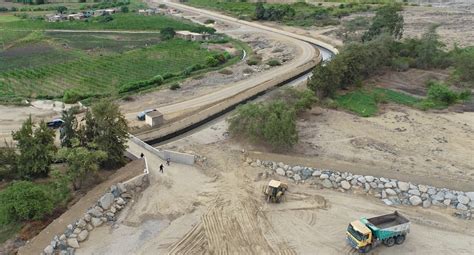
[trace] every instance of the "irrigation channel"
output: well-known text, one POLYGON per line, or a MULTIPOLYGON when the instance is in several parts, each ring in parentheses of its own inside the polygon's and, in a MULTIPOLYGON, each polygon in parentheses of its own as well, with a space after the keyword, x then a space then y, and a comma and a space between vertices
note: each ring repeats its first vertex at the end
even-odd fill
MULTIPOLYGON (((185 128, 177 131, 168 135, 156 139, 145 141, 145 142, 154 147, 158 146, 174 141, 192 134, 209 126, 221 120, 227 116, 238 106, 256 100, 262 96, 270 92, 283 87, 288 87, 295 86, 301 82, 311 77, 312 75, 312 69, 291 78, 273 88, 269 89, 255 95, 254 96, 229 107, 203 120, 185 128)), ((322 64, 327 61, 330 61, 334 54, 332 51, 321 46, 308 42, 309 43, 319 50, 322 57, 322 64)))

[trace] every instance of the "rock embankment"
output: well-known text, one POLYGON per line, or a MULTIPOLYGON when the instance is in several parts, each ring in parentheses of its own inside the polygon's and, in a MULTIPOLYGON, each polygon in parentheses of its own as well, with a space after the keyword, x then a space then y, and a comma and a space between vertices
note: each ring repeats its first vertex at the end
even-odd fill
POLYGON ((76 249, 80 248, 80 243, 86 241, 91 231, 105 224, 113 224, 117 219, 119 213, 128 204, 132 197, 140 192, 149 185, 148 174, 143 174, 123 183, 119 183, 111 186, 99 200, 91 207, 87 211, 83 216, 67 226, 63 233, 55 236, 49 245, 43 250, 42 254, 48 255, 53 254, 69 255, 74 254, 76 249))
POLYGON ((319 169, 301 166, 290 166, 281 162, 263 161, 256 159, 247 158, 244 163, 254 167, 260 167, 268 170, 263 175, 275 175, 288 178, 297 183, 301 183, 308 182, 325 188, 338 190, 342 192, 346 192, 352 190, 361 190, 376 197, 381 199, 386 205, 393 206, 399 205, 420 206, 424 208, 428 208, 432 206, 445 207, 449 207, 457 210, 455 216, 465 219, 471 219, 474 208, 474 192, 468 192, 458 191, 407 182, 381 177, 357 175, 349 172, 342 172, 325 169, 319 169))

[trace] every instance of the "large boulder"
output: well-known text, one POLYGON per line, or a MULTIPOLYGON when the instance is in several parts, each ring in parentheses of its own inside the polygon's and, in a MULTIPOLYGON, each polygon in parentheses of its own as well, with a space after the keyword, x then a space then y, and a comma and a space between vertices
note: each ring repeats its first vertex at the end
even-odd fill
POLYGON ((78 242, 76 238, 71 238, 67 239, 67 245, 73 248, 78 248, 80 247, 78 242))
POLYGON ((101 219, 93 217, 91 220, 91 223, 93 227, 97 227, 102 225, 103 221, 101 219))
POLYGON ((422 203, 422 199, 418 196, 411 196, 409 199, 410 203, 415 206, 416 206, 422 203))
POLYGON ((474 192, 466 192, 465 195, 472 201, 474 201, 474 192))
POLYGON ((295 174, 293 177, 294 180, 296 181, 300 181, 301 180, 301 176, 299 174, 295 174))
POLYGON ((398 183, 398 188, 402 191, 408 191, 410 187, 409 183, 404 182, 400 181, 398 183))
POLYGON ((415 189, 411 189, 413 190, 409 190, 408 192, 410 195, 414 195, 419 196, 421 195, 419 190, 415 189))
POLYGON ((322 183, 323 187, 327 188, 331 188, 333 187, 332 182, 328 179, 324 179, 322 183))
POLYGON ((328 179, 329 177, 329 175, 324 173, 320 175, 320 179, 328 179))
POLYGON ((366 181, 369 182, 373 182, 375 178, 372 176, 365 176, 366 181))
POLYGON ((277 168, 276 171, 277 174, 281 176, 285 176, 286 173, 285 173, 284 169, 280 168, 277 168))
POLYGON ((87 239, 89 233, 88 230, 82 230, 78 235, 77 239, 80 243, 81 242, 87 239))
POLYGON ((386 194, 389 196, 395 196, 397 195, 396 191, 390 188, 386 188, 388 189, 385 189, 386 194))
POLYGON ((302 170, 301 173, 301 178, 304 180, 308 179, 311 176, 313 172, 311 169, 306 168, 302 170))
POLYGON ((423 208, 429 208, 431 205, 431 200, 428 199, 422 202, 424 203, 422 204, 423 208))
POLYGON ((53 254, 54 250, 54 248, 50 245, 49 245, 43 250, 46 255, 50 255, 53 254))
POLYGON ((294 172, 290 170, 289 170, 287 171, 286 172, 286 176, 290 178, 294 176, 294 172))
POLYGON ((428 191, 428 187, 425 185, 418 185, 418 188, 420 192, 425 193, 428 191))
POLYGON ((357 178, 358 182, 362 183, 363 184, 367 182, 367 179, 366 181, 365 177, 362 176, 357 178))
POLYGON ((112 204, 114 200, 114 195, 111 193, 106 193, 99 199, 99 203, 101 207, 105 210, 108 210, 112 204))
POLYGON ((469 197, 462 195, 458 195, 457 199, 459 203, 464 204, 464 205, 468 204, 470 200, 469 197))
POLYGON ((88 214, 89 214, 94 217, 101 217, 103 215, 103 211, 101 207, 97 206, 88 210, 88 214))
POLYGON ((295 172, 297 172, 302 170, 303 168, 300 166, 295 166, 291 169, 295 172))
POLYGON ((75 224, 80 228, 84 228, 87 224, 87 222, 83 219, 82 218, 75 224))
POLYGON ((464 211, 468 210, 468 207, 466 205, 459 203, 458 204, 456 207, 456 209, 464 211))
POLYGON ((312 174, 312 176, 313 176, 317 177, 321 175, 323 173, 319 170, 315 170, 312 174))
POLYGON ((346 190, 349 190, 351 187, 350 183, 348 181, 344 180, 342 181, 341 182, 341 187, 346 190))

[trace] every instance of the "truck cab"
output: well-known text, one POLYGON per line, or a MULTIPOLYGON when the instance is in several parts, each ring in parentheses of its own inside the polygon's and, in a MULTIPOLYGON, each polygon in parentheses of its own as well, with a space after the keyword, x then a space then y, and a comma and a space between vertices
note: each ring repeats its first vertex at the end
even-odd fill
POLYGON ((350 245, 354 248, 361 252, 368 252, 367 246, 369 248, 372 243, 372 231, 364 224, 359 220, 357 220, 350 223, 347 229, 346 236, 347 234, 347 240, 350 245))
POLYGON ((347 240, 350 246, 357 250, 361 253, 365 253, 382 243, 389 247, 390 247, 396 244, 402 244, 405 240, 406 235, 409 233, 410 227, 410 221, 396 211, 394 213, 388 214, 367 219, 368 218, 362 218, 358 220, 351 222, 348 227, 346 232, 347 240))

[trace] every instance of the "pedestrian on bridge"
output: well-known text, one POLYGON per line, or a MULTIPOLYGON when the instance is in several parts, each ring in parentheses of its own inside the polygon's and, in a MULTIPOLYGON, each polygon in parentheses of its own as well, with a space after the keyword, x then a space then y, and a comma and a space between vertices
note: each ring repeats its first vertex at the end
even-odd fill
POLYGON ((164 173, 163 171, 164 167, 163 164, 160 164, 160 168, 159 166, 160 170, 161 171, 159 172, 164 173))

